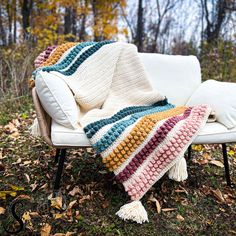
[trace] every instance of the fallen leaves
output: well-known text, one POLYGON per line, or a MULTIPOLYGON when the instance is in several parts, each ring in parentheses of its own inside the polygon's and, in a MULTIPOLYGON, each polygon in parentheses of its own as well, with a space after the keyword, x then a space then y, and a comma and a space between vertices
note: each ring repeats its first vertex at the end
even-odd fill
POLYGON ((153 196, 152 194, 149 199, 149 201, 150 201, 154 203, 155 203, 157 212, 159 215, 161 212, 161 206, 158 200, 154 197, 153 196))
POLYGON ((225 200, 220 190, 218 189, 214 190, 212 190, 213 195, 217 200, 221 202, 225 202, 225 200))
POLYGON ((177 214, 176 218, 179 222, 183 222, 185 220, 184 217, 179 214, 177 214))
POLYGON ((162 208, 163 213, 164 212, 168 212, 178 210, 175 208, 162 208))
POLYGON ((41 229, 41 230, 40 234, 41 232, 41 236, 49 236, 51 231, 51 227, 52 228, 50 224, 47 223, 43 225, 41 229))
POLYGON ((209 162, 210 164, 223 168, 224 166, 224 165, 221 161, 215 160, 213 160, 209 162))
POLYGON ((81 195, 83 195, 83 191, 77 186, 76 186, 73 188, 74 189, 69 192, 69 195, 74 196, 78 194, 79 193, 81 195))
POLYGON ((6 209, 2 207, 0 207, 0 215, 5 213, 6 209))

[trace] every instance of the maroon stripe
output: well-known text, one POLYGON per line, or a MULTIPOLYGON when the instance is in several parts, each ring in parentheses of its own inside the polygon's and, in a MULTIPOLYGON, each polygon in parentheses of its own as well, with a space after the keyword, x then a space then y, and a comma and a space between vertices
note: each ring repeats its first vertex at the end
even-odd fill
POLYGON ((135 155, 130 162, 124 169, 122 172, 121 172, 115 177, 117 181, 122 183, 123 182, 129 179, 129 178, 138 168, 144 161, 153 151, 166 137, 168 133, 172 130, 177 123, 182 120, 187 118, 190 114, 192 109, 191 107, 187 109, 186 109, 183 115, 181 116, 176 116, 172 117, 164 122, 164 124, 157 130, 153 136, 140 152, 135 155))

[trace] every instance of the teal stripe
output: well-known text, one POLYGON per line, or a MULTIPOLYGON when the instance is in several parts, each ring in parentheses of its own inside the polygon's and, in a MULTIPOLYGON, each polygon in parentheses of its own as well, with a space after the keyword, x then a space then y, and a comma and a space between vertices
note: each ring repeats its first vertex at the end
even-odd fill
POLYGON ((171 104, 168 104, 164 106, 160 106, 147 110, 148 111, 139 112, 135 114, 131 115, 131 117, 125 120, 123 120, 113 125, 100 140, 96 142, 93 146, 97 153, 100 153, 106 150, 109 146, 113 144, 116 140, 122 133, 127 127, 133 124, 140 118, 147 115, 168 110, 174 108, 175 106, 171 104))
POLYGON ((64 71, 56 70, 58 72, 66 76, 69 76, 73 74, 79 67, 82 63, 97 51, 103 46, 107 44, 114 43, 111 41, 105 41, 97 43, 88 49, 79 56, 75 61, 68 69, 64 71))
POLYGON ((168 102, 167 98, 164 99, 164 100, 156 102, 157 103, 147 106, 135 106, 127 107, 121 110, 114 115, 109 118, 102 119, 98 121, 91 123, 84 128, 84 130, 88 138, 92 138, 101 128, 109 124, 115 123, 116 121, 120 120, 129 115, 136 114, 134 113, 140 112, 154 108, 158 106, 163 106, 167 104, 168 102))
POLYGON ((62 70, 69 66, 76 57, 80 52, 83 49, 88 46, 94 45, 97 43, 95 42, 84 42, 75 46, 69 53, 60 63, 56 63, 55 65, 43 67, 42 71, 48 71, 46 72, 62 70))
POLYGON ((75 46, 70 52, 60 63, 56 63, 55 65, 41 67, 37 69, 32 73, 33 77, 35 77, 37 72, 40 71, 47 71, 47 72, 59 70, 65 69, 75 58, 82 49, 88 46, 95 44, 97 42, 83 42, 85 43, 81 43, 75 46))

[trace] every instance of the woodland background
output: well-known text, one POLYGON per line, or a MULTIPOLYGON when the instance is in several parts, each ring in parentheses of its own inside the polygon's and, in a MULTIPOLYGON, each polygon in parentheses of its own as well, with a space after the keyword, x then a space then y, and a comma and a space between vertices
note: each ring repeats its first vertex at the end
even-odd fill
POLYGON ((29 94, 27 81, 33 70, 33 61, 37 54, 48 46, 62 43, 66 41, 96 41, 109 39, 125 41, 135 43, 141 52, 155 52, 171 54, 192 54, 197 55, 201 62, 203 79, 214 79, 222 81, 236 81, 236 0, 127 0, 54 0, 0 0, 0 100, 7 97, 16 97, 29 94))

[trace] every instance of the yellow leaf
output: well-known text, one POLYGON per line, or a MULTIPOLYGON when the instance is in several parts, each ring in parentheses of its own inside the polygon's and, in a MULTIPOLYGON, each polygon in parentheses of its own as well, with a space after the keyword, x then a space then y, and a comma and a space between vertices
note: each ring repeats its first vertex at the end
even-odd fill
POLYGON ((9 195, 13 197, 14 197, 18 194, 14 191, 0 191, 0 199, 1 199, 5 200, 7 195, 9 195))
POLYGON ((57 196, 59 197, 53 198, 51 200, 51 207, 53 207, 60 210, 61 208, 62 210, 62 196, 57 196))
POLYGON ((192 145, 192 149, 196 151, 202 151, 203 150, 203 146, 201 145, 192 145))
POLYGON ((21 187, 9 184, 9 185, 13 190, 18 191, 24 190, 24 187, 21 187))
POLYGON ((53 217, 55 219, 59 219, 63 217, 63 214, 54 214, 53 217))
POLYGON ((22 216, 22 220, 25 221, 30 221, 31 220, 30 213, 31 212, 25 212, 22 216))
POLYGON ((229 152, 228 150, 228 155, 232 156, 236 153, 232 150, 230 150, 229 152))

